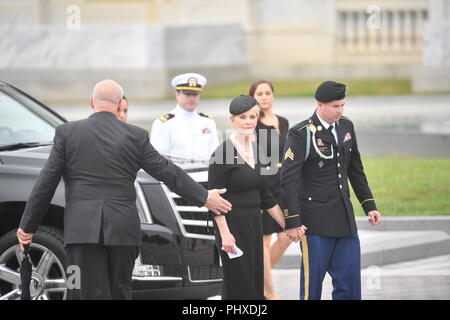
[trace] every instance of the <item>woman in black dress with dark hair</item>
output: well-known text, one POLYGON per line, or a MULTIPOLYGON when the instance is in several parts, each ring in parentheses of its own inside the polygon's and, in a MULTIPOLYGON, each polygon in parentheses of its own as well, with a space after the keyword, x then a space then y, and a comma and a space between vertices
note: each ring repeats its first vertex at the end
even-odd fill
POLYGON ((254 141, 254 132, 259 114, 259 107, 255 99, 249 96, 241 95, 233 100, 230 106, 231 120, 234 130, 229 139, 221 144, 213 155, 209 166, 208 179, 209 188, 226 188, 227 192, 222 196, 232 204, 232 210, 224 215, 214 217, 214 224, 216 240, 220 249, 224 272, 222 298, 229 300, 264 300, 264 280, 263 239, 261 209, 267 210, 279 223, 284 229, 284 218, 280 208, 270 193, 268 177, 262 172, 268 169, 260 164, 258 157, 258 147, 254 141), (236 253, 239 249, 243 252, 242 256, 231 259, 228 254, 236 253))
MULTIPOLYGON (((275 174, 269 175, 270 191, 279 204, 281 201, 280 170, 284 147, 289 127, 289 123, 287 119, 273 113, 274 89, 273 85, 269 81, 263 80, 258 80, 252 84, 249 91, 249 95, 254 97, 257 101, 261 108, 261 113, 256 128, 257 141, 261 148, 265 150, 269 159, 277 162, 270 165, 279 168, 275 174), (278 146, 277 150, 272 150, 272 146, 278 146)), ((263 211, 264 255, 265 278, 264 291, 266 299, 280 299, 274 289, 272 281, 271 269, 278 261, 291 243, 291 241, 271 216, 265 211, 263 211), (277 240, 271 245, 272 236, 275 232, 277 235, 277 240)))

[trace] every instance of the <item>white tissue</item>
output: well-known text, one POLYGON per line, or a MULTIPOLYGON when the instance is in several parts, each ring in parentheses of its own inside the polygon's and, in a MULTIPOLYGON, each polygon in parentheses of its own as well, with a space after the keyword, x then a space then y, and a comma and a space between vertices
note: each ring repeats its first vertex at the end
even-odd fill
MULTIPOLYGON (((228 253, 229 258, 232 259, 237 258, 243 255, 243 251, 239 248, 236 245, 235 248, 236 253, 228 253)), ((221 249, 224 250, 223 246, 221 249)))

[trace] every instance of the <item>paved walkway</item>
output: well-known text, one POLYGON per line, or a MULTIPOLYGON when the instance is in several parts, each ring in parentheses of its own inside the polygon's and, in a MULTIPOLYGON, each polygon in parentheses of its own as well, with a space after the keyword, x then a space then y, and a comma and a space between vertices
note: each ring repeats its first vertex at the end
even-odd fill
MULTIPOLYGON (((383 267, 373 267, 362 269, 362 298, 366 300, 407 300, 411 299, 426 300, 450 300, 450 255, 444 255, 430 258, 382 266, 383 267)), ((300 272, 297 270, 277 269, 273 271, 273 279, 276 290, 283 299, 290 300, 296 300, 299 296, 299 286, 300 272)), ((331 279, 327 273, 323 286, 322 299, 327 300, 331 299, 331 294, 332 288, 331 279)))
MULTIPOLYGON (((384 217, 381 225, 376 227, 368 226, 364 217, 357 217, 358 231, 361 245, 362 265, 362 299, 378 299, 396 300, 417 299, 450 299, 450 216, 423 217, 384 217)), ((298 299, 300 275, 299 268, 301 261, 300 247, 298 243, 292 243, 273 270, 273 279, 276 290, 283 299, 298 299)), ((332 283, 328 274, 324 279, 322 299, 331 299, 332 283)))

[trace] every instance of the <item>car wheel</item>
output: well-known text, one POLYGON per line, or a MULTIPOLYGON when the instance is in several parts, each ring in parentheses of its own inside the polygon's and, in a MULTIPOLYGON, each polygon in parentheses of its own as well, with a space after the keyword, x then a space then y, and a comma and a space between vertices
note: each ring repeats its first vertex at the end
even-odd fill
MULTIPOLYGON (((67 294, 67 290, 65 266, 65 252, 63 242, 63 234, 60 230, 50 227, 39 227, 33 238, 33 242, 30 248, 30 256, 32 264, 32 278, 30 286, 31 299, 36 300, 59 300, 66 299, 67 294)), ((19 248, 15 229, 0 238, 0 300, 16 300, 20 299, 20 265, 24 255, 19 248)))

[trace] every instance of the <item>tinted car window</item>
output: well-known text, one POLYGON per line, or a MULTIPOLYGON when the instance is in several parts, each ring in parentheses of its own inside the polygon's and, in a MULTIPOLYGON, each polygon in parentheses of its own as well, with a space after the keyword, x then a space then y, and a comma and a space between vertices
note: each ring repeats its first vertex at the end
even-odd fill
POLYGON ((18 143, 39 142, 43 143, 53 141, 55 127, 64 122, 59 119, 32 100, 24 96, 20 98, 24 101, 17 100, 4 92, 0 91, 0 146, 18 143))

